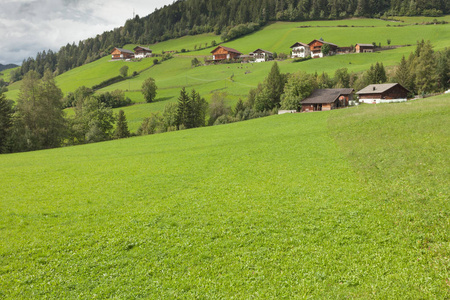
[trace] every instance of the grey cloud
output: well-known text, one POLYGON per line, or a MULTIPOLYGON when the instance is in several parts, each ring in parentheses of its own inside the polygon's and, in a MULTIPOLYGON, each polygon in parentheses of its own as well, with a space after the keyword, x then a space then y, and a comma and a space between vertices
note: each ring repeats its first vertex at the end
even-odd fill
POLYGON ((127 18, 131 18, 133 8, 141 17, 151 13, 157 7, 172 3, 172 0, 129 0, 125 1, 117 0, 0 0, 2 2, 0 10, 0 63, 21 63, 24 58, 33 57, 39 52, 50 49, 56 51, 64 45, 91 37, 124 24, 127 18))

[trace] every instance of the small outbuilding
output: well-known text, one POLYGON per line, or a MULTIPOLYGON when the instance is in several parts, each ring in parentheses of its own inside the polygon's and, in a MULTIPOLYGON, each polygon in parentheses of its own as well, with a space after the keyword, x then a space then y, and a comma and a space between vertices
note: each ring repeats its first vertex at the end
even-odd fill
POLYGON ((140 46, 136 46, 133 50, 134 50, 134 57, 137 58, 142 58, 151 57, 152 55, 152 50, 148 48, 140 46))
POLYGON ((261 62, 273 60, 273 53, 262 49, 258 49, 249 54, 252 58, 253 56, 254 61, 257 62, 261 62))
POLYGON ((355 52, 358 53, 374 52, 374 48, 375 48, 373 44, 356 44, 355 48, 355 52))
POLYGON ((369 85, 356 93, 359 97, 359 102, 366 103, 384 103, 399 102, 403 102, 407 101, 407 97, 410 91, 398 83, 388 83, 384 84, 373 84, 369 85))
POLYGON ((213 61, 218 61, 235 59, 239 59, 240 55, 242 55, 242 53, 232 48, 222 46, 218 46, 212 51, 211 52, 213 56, 213 61))
POLYGON ((300 43, 302 42, 297 42, 291 46, 291 58, 303 58, 307 57, 311 55, 310 47, 308 44, 300 43))
POLYGON ((134 52, 130 50, 119 48, 115 47, 111 53, 112 57, 112 59, 129 59, 134 58, 134 52))
POLYGON ((347 107, 349 102, 353 99, 353 93, 354 89, 350 88, 344 88, 340 89, 317 89, 313 91, 311 95, 302 101, 301 102, 302 108, 302 112, 319 111, 323 111, 335 109, 345 107, 347 107))

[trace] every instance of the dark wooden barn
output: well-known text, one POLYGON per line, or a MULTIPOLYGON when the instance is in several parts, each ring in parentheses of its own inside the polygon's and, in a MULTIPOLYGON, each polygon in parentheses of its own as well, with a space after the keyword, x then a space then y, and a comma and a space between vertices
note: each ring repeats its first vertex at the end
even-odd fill
POLYGON ((318 89, 314 90, 312 94, 301 102, 302 108, 302 112, 317 111, 322 111, 336 109, 338 108, 347 107, 349 103, 353 98, 353 88, 343 88, 341 89, 318 89))
POLYGON ((364 88, 356 93, 359 97, 359 101, 365 103, 380 103, 399 102, 403 102, 407 100, 407 96, 411 92, 398 83, 387 83, 385 84, 372 84, 364 88))

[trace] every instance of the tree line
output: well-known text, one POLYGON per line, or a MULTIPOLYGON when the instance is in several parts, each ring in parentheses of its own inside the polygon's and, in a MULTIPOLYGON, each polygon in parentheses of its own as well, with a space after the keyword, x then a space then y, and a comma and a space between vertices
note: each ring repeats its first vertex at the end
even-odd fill
POLYGON ((20 80, 28 71, 33 70, 43 76, 46 69, 50 70, 57 75, 110 54, 114 47, 120 47, 129 43, 146 45, 188 35, 212 32, 220 36, 225 41, 247 34, 272 21, 293 21, 339 19, 351 17, 384 17, 398 15, 404 15, 413 16, 417 15, 436 16, 450 13, 450 2, 445 0, 422 1, 380 0, 264 0, 260 1, 244 0, 179 0, 170 5, 165 6, 142 18, 137 15, 132 19, 127 20, 123 26, 88 39, 61 47, 58 52, 48 51, 39 52, 35 58, 30 57, 22 62, 22 66, 11 74, 12 81, 20 80))

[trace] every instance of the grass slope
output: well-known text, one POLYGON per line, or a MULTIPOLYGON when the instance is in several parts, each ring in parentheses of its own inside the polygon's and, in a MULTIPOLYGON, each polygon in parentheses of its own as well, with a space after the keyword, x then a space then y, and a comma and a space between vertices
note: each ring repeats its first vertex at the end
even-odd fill
MULTIPOLYGON (((130 68, 129 72, 146 70, 134 78, 103 88, 100 92, 122 89, 132 101, 141 105, 123 108, 130 124, 130 129, 135 132, 145 117, 154 112, 161 111, 168 102, 176 102, 181 87, 194 88, 208 101, 214 91, 223 91, 228 93, 229 104, 233 105, 241 98, 245 98, 249 90, 265 79, 273 63, 246 64, 242 66, 237 64, 210 66, 191 68, 191 61, 195 55, 202 61, 204 56, 209 56, 212 48, 202 50, 177 54, 174 58, 157 66, 147 69, 153 63, 153 59, 145 59, 140 62, 109 62, 109 56, 84 66, 76 68, 57 77, 57 83, 65 93, 73 91, 81 85, 92 86, 119 74, 120 67, 127 64, 130 68), (158 88, 156 103, 146 104, 140 91, 143 81, 149 77, 155 78, 158 88)), ((421 25, 394 27, 397 25, 431 21, 435 18, 419 18, 401 17, 403 23, 371 19, 352 19, 332 21, 288 22, 275 22, 254 33, 224 44, 223 45, 237 49, 246 54, 259 48, 279 53, 289 53, 291 45, 297 41, 308 42, 321 37, 325 40, 343 46, 374 42, 386 45, 389 38, 392 45, 412 44, 412 46, 374 53, 339 55, 297 63, 288 60, 278 63, 282 72, 291 73, 301 70, 309 73, 326 72, 332 76, 337 68, 347 68, 352 72, 364 71, 377 62, 382 62, 386 66, 397 65, 403 55, 408 56, 415 48, 416 41, 422 39, 431 40, 436 50, 448 47, 450 39, 450 24, 442 25, 421 25), (300 26, 312 26, 304 28, 300 26)), ((212 40, 220 41, 220 37, 208 33, 196 36, 188 36, 148 46, 156 53, 163 51, 184 49, 193 50, 195 45, 210 44, 212 40)), ((17 99, 20 82, 10 85, 7 96, 12 99, 17 99)), ((449 16, 438 18, 438 20, 448 20, 449 16)), ((124 48, 131 49, 136 45, 128 45, 124 48)))
POLYGON ((281 115, 232 124, 52 150, 0 156, 0 240, 0 295, 5 298, 184 298, 381 298, 446 298, 450 297, 448 259, 450 254, 448 186, 450 97, 446 95, 413 102, 388 105, 365 105, 350 109, 318 113, 281 115))

